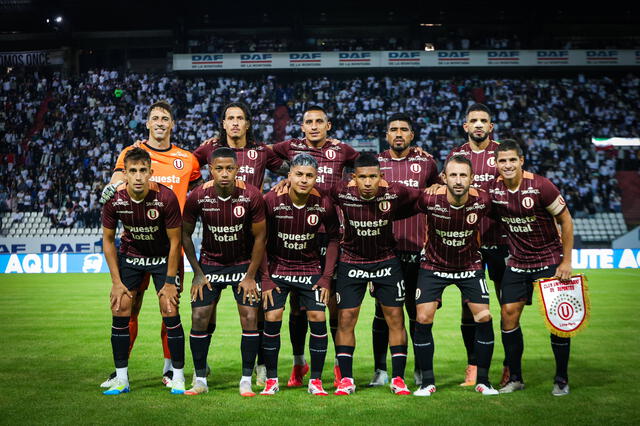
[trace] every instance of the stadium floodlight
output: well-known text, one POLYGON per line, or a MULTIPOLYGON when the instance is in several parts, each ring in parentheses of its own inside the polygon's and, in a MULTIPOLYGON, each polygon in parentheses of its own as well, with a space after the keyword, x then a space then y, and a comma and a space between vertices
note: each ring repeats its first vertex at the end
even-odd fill
POLYGON ((63 19, 63 17, 59 15, 57 17, 56 15, 55 22, 58 23, 62 23, 63 19))
POLYGON ((425 51, 434 51, 435 49, 435 45, 432 43, 425 43, 424 48, 425 51))

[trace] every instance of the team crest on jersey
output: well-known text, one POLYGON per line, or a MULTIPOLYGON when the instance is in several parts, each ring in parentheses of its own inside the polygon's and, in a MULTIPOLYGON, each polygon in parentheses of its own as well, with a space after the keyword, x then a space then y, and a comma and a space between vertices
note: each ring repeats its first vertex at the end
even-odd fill
POLYGON ((157 209, 149 209, 147 212, 147 216, 150 220, 154 220, 158 218, 159 217, 159 213, 157 209))
POLYGON ((233 209, 233 213, 236 218, 242 218, 245 214, 245 207, 243 206, 235 206, 233 209))
POLYGON ((420 165, 421 164, 414 163, 410 165, 410 170, 414 173, 420 173, 422 169, 420 165))
POLYGON ((182 170, 184 167, 184 161, 180 159, 174 159, 173 163, 174 167, 178 170, 182 170))
POLYGON ((494 156, 490 156, 487 160, 487 165, 490 167, 495 167, 496 165, 495 158, 494 156))
POLYGON ((251 160, 255 160, 258 158, 258 154, 256 150, 252 149, 247 152, 247 157, 251 160))
POLYGON ((379 203, 379 207, 380 211, 384 212, 384 213, 388 212, 391 208, 391 203, 388 201, 384 200, 379 203))
POLYGON ((336 156, 336 152, 334 150, 330 149, 325 152, 325 157, 330 160, 335 160, 336 156))
POLYGON ((319 223, 319 219, 318 215, 314 214, 312 214, 307 217, 307 222, 310 226, 314 226, 319 223))
POLYGON ((524 208, 531 209, 534 205, 534 200, 530 197, 526 197, 522 199, 522 204, 524 208))
POLYGON ((468 224, 472 225, 477 222, 478 218, 478 215, 475 213, 469 213, 471 214, 467 215, 466 220, 468 224))

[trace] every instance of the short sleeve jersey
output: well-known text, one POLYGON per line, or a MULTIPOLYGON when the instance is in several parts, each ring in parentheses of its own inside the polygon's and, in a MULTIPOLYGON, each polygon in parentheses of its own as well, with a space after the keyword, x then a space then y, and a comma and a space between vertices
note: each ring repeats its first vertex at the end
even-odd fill
MULTIPOLYGON (((481 189, 488 192, 491 184, 499 175, 496 165, 495 156, 495 152, 500 143, 491 140, 486 148, 480 151, 474 151, 470 143, 468 142, 452 150, 447 159, 453 155, 461 155, 469 159, 472 163, 474 176, 474 180, 471 186, 477 189, 481 189)), ((481 239, 481 244, 485 246, 502 245, 507 244, 504 235, 504 231, 500 224, 488 217, 484 217, 480 225, 481 239)))
POLYGON ((344 215, 344 235, 341 247, 340 261, 351 263, 367 263, 380 262, 394 257, 396 242, 393 232, 393 220, 409 217, 420 194, 419 190, 412 189, 400 184, 381 181, 377 195, 370 200, 366 200, 361 197, 356 184, 353 180, 349 182, 339 182, 330 192, 333 199, 339 206, 344 215))
POLYGON ((424 256, 421 262, 421 269, 452 272, 457 271, 469 271, 482 269, 479 239, 479 231, 481 220, 492 209, 488 194, 482 190, 470 189, 467 202, 461 206, 454 206, 447 200, 447 187, 440 187, 436 194, 432 195, 423 193, 418 201, 419 209, 427 213, 428 233, 424 256))
POLYGON ((511 191, 507 188, 502 178, 498 178, 492 185, 490 192, 493 207, 507 234, 510 250, 509 266, 528 269, 542 267, 560 263, 562 259, 562 245, 555 218, 566 208, 566 203, 556 186, 546 178, 524 171, 521 184, 517 190, 511 191))
POLYGON ((150 257, 165 256, 169 254, 170 245, 166 230, 180 227, 182 223, 180 209, 176 195, 168 187, 151 181, 149 191, 143 200, 138 202, 132 199, 127 191, 126 183, 119 186, 114 196, 103 206, 102 217, 102 225, 109 229, 116 229, 118 221, 122 222, 124 230, 121 236, 119 252, 127 256, 136 257, 150 257))
MULTIPOLYGON (((239 168, 236 179, 241 180, 261 190, 262 189, 266 168, 275 173, 280 169, 284 161, 280 158, 269 148, 263 144, 256 144, 250 147, 238 148, 232 148, 236 155, 239 168)), ((210 156, 214 150, 225 145, 218 143, 201 145, 193 153, 199 162, 201 168, 206 166, 210 156)))
POLYGON ((192 190, 187 199, 183 219, 185 223, 195 224, 200 217, 203 228, 203 235, 200 259, 200 264, 215 266, 229 266, 250 263, 254 239, 252 231, 252 224, 261 222, 265 220, 264 207, 264 201, 258 189, 241 181, 236 181, 236 185, 231 195, 225 198, 220 197, 217 193, 214 182, 210 181, 192 190))
POLYGON ((292 160, 295 155, 302 153, 310 154, 318 163, 316 186, 323 191, 328 191, 334 184, 342 179, 344 168, 353 166, 353 162, 357 158, 358 154, 350 145, 342 142, 327 142, 320 148, 315 148, 304 139, 293 139, 282 142, 273 145, 273 150, 281 159, 292 160))
MULTIPOLYGON (((150 154, 152 162, 152 168, 154 172, 150 180, 165 185, 175 192, 182 211, 186 200, 189 185, 190 183, 197 180, 201 177, 200 169, 197 160, 193 154, 172 144, 167 150, 160 150, 150 147, 146 142, 139 146, 150 154)), ((119 154, 114 171, 124 171, 124 160, 125 154, 134 146, 128 146, 119 154)))
MULTIPOLYGON (((399 183, 412 188, 424 189, 438 182, 438 175, 437 166, 432 156, 427 153, 419 153, 413 146, 408 155, 401 159, 394 159, 388 149, 377 156, 380 163, 380 169, 386 181, 399 183)), ((419 252, 423 249, 426 236, 426 218, 424 214, 420 213, 412 217, 394 222, 393 230, 397 243, 396 249, 400 251, 419 252)))
POLYGON ((322 195, 314 188, 304 206, 295 206, 287 192, 279 194, 272 191, 265 195, 268 236, 267 250, 269 261, 269 274, 288 275, 313 275, 321 273, 320 258, 320 244, 318 240, 318 232, 322 226, 329 239, 338 241, 339 237, 338 231, 339 225, 334 205, 328 197, 322 195))

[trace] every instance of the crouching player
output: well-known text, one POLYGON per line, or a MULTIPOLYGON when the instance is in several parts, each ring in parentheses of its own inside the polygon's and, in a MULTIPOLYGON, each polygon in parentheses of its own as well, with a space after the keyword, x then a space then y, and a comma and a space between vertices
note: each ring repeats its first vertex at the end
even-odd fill
POLYGON ((266 230, 264 211, 264 201, 258 189, 235 178, 238 171, 236 155, 230 147, 220 147, 212 153, 209 164, 212 180, 194 189, 188 197, 185 207, 182 240, 185 253, 194 271, 194 276, 191 289, 192 315, 192 328, 190 334, 190 345, 194 363, 196 377, 192 388, 185 393, 193 396, 208 392, 206 362, 211 338, 207 330, 212 313, 216 308, 222 290, 228 286, 233 288, 238 308, 242 330, 241 344, 242 372, 239 388, 241 396, 256 396, 252 389, 251 376, 260 345, 257 327, 257 313, 260 300, 260 290, 256 281, 256 275, 265 254, 266 230), (198 217, 202 220, 203 230, 201 253, 199 263, 192 237, 198 217))
POLYGON ((434 343, 432 332, 433 319, 444 290, 448 285, 456 284, 462 292, 463 298, 473 315, 475 323, 475 352, 477 356, 477 383, 475 389, 484 395, 497 395, 498 391, 492 388, 488 379, 489 370, 494 346, 494 336, 489 308, 489 294, 479 250, 479 240, 478 236, 481 219, 491 210, 491 203, 487 192, 470 188, 473 177, 471 161, 463 156, 451 156, 444 166, 444 186, 439 188, 434 195, 424 194, 417 204, 419 209, 427 214, 428 236, 419 274, 416 296, 417 321, 414 339, 416 358, 422 371, 422 385, 413 394, 417 396, 430 396, 436 389, 433 369, 434 343))
POLYGON ((178 308, 177 273, 181 252, 181 219, 179 203, 174 193, 164 185, 149 181, 152 175, 151 158, 144 149, 134 148, 127 152, 124 158, 125 182, 118 187, 114 197, 104 205, 102 218, 104 254, 108 264, 113 284, 110 297, 113 318, 111 340, 116 372, 116 380, 104 395, 114 395, 129 392, 128 370, 129 326, 132 305, 145 274, 151 273, 160 302, 160 311, 167 329, 168 341, 174 372, 171 393, 180 394, 185 392, 184 375, 184 335, 178 308), (115 246, 115 236, 118 220, 124 225, 119 252, 115 246))
POLYGON ((328 197, 324 197, 313 187, 316 181, 318 162, 309 154, 298 154, 293 158, 288 178, 290 183, 288 191, 270 192, 265 195, 268 235, 267 252, 270 267, 263 279, 263 302, 265 310, 265 326, 263 336, 263 347, 268 379, 261 395, 272 395, 279 390, 277 368, 283 311, 289 292, 297 293, 300 303, 305 307, 310 330, 311 374, 307 391, 313 395, 328 395, 323 388, 321 378, 327 350, 327 332, 325 310, 338 252, 338 221, 335 208, 328 197), (328 239, 327 252, 323 270, 321 266, 321 249, 318 233, 323 224, 328 239))

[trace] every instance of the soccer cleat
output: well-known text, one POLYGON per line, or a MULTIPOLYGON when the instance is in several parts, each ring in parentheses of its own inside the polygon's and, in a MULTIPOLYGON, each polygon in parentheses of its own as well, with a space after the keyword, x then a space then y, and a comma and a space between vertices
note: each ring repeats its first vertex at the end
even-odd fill
POLYGON ((570 392, 568 382, 563 379, 558 379, 557 377, 554 383, 554 384, 552 392, 551 392, 553 396, 564 396, 569 394, 570 392))
POLYGON ((422 372, 419 370, 414 370, 414 381, 416 386, 421 386, 422 384, 422 372))
POLYGON ((472 386, 476 385, 477 377, 477 366, 475 365, 468 365, 465 372, 465 378, 464 382, 460 383, 460 386, 466 387, 467 386, 472 386))
POLYGON ((256 366, 256 385, 259 386, 265 386, 267 380, 266 373, 266 366, 263 364, 256 366))
POLYGON ((127 393, 131 390, 130 389, 128 381, 121 380, 116 377, 113 384, 112 385, 108 390, 104 391, 103 392, 104 395, 118 395, 123 393, 127 393))
POLYGON ((397 395, 410 395, 411 393, 409 389, 407 387, 404 381, 404 379, 398 376, 392 379, 390 386, 392 392, 397 395))
POLYGON ((303 365, 294 365, 289 379, 287 385, 289 387, 298 387, 303 386, 303 378, 309 370, 309 366, 307 362, 303 365))
POLYGON ((279 392, 279 383, 277 378, 273 379, 267 379, 266 382, 264 389, 260 393, 260 395, 273 395, 278 392, 279 392))
POLYGON ((339 385, 334 393, 334 395, 336 395, 340 396, 349 395, 355 392, 356 387, 352 378, 344 377, 340 381, 339 385))
POLYGON ((197 395, 201 394, 208 393, 208 386, 204 383, 203 382, 198 380, 192 387, 192 388, 184 392, 185 395, 197 395))
POLYGON ((165 386, 170 388, 172 387, 173 371, 174 370, 169 370, 164 373, 162 378, 162 382, 165 386))
POLYGON ((320 379, 312 379, 309 381, 308 388, 308 393, 318 396, 326 396, 329 394, 323 389, 322 382, 320 379))
POLYGON ((509 368, 508 366, 503 366, 502 378, 501 379, 499 386, 501 388, 505 386, 509 381, 510 377, 510 373, 509 368))
POLYGON ((185 392, 185 383, 184 379, 172 379, 171 386, 172 384, 170 393, 173 394, 184 394, 185 392))
POLYGON ((432 395, 432 394, 436 392, 436 387, 433 383, 429 385, 423 385, 415 391, 413 393, 414 396, 428 397, 432 395))
POLYGON ((486 396, 493 395, 497 395, 500 393, 489 384, 488 385, 480 383, 475 386, 475 391, 481 393, 481 394, 486 396))
POLYGON ((111 388, 116 382, 116 373, 114 370, 109 376, 107 380, 102 383, 101 383, 100 387, 103 388, 111 388))
POLYGON ((509 381, 506 385, 501 388, 500 387, 499 393, 511 393, 516 391, 523 390, 525 386, 523 382, 515 380, 516 381, 509 381))
POLYGON ((334 388, 338 389, 337 388, 341 385, 340 384, 342 378, 341 373, 339 366, 336 361, 333 368, 334 376, 334 388))
POLYGON ((389 379, 388 374, 385 370, 376 369, 373 377, 368 385, 370 387, 382 386, 385 385, 389 383, 389 379))
POLYGON ((252 385, 250 380, 241 380, 239 384, 239 391, 241 396, 248 397, 252 397, 256 395, 252 390, 252 385))
MULTIPOLYGON (((197 379, 196 373, 194 371, 192 378, 191 387, 195 386, 197 379)), ((211 370, 208 364, 207 363, 206 370, 206 377, 210 376, 211 370)))

